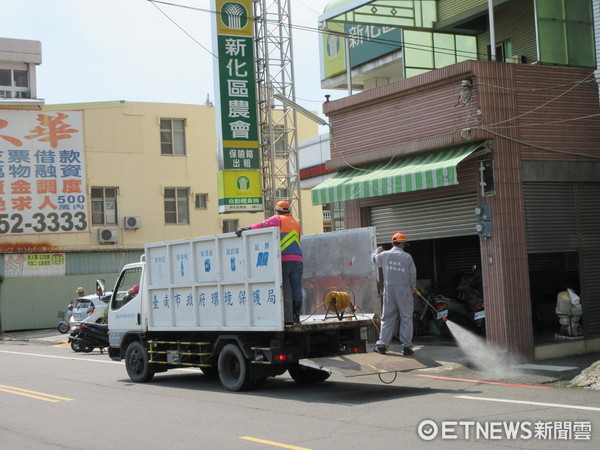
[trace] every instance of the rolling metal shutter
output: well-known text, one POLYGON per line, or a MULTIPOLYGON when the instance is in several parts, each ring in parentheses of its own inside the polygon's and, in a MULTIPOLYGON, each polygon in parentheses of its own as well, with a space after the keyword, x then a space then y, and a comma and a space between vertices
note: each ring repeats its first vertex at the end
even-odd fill
POLYGON ((574 185, 570 183, 523 183, 527 244, 527 253, 575 251, 578 247, 577 232, 577 211, 574 185))
POLYGON ((580 252, 582 288, 583 316, 584 333, 586 337, 600 337, 600 234, 599 230, 600 216, 600 197, 598 193, 600 189, 600 184, 594 183, 582 183, 577 185, 580 226, 580 252))
POLYGON ((471 193, 434 199, 430 199, 387 206, 379 206, 370 208, 370 226, 376 226, 377 243, 388 243, 394 233, 399 231, 405 234, 413 241, 457 236, 476 235, 475 227, 478 222, 474 212, 477 202, 477 193, 471 193))
POLYGON ((600 222, 600 199, 598 195, 600 183, 524 183, 525 211, 528 253, 553 253, 578 251, 579 257, 579 268, 582 292, 580 293, 583 309, 584 333, 587 338, 600 336, 600 234, 597 227, 600 222))

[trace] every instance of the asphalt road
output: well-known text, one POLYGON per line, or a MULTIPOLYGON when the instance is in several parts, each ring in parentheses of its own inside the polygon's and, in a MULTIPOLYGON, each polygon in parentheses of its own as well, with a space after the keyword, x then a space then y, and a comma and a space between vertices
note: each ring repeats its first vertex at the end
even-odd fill
MULTIPOLYGON (((3 450, 22 449, 162 449, 167 448, 192 449, 362 449, 500 447, 531 448, 597 448, 600 438, 600 392, 575 389, 520 385, 489 380, 450 379, 438 370, 401 374, 390 384, 385 384, 376 376, 347 379, 335 376, 317 385, 299 385, 286 375, 270 379, 261 390, 242 393, 225 392, 217 378, 208 377, 193 369, 183 369, 156 375, 152 383, 138 384, 130 382, 122 363, 114 362, 97 350, 90 354, 74 353, 68 346, 35 342, 0 341, 0 446, 3 450), (514 437, 507 428, 516 428, 514 437)), ((392 381, 393 375, 385 374, 382 381, 392 381)))

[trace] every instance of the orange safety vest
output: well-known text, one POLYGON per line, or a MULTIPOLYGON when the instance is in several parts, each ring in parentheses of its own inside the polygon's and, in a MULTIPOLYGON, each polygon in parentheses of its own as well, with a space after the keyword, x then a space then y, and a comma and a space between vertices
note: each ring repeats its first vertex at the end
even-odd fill
POLYGON ((281 222, 280 229, 280 249, 282 255, 298 255, 302 256, 302 251, 300 245, 300 224, 292 215, 280 215, 281 222))

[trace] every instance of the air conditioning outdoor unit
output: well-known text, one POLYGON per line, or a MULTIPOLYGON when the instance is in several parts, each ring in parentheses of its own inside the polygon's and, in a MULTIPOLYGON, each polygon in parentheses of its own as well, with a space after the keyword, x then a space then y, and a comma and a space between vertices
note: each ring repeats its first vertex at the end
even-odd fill
POLYGON ((505 62, 518 64, 522 64, 526 63, 526 57, 523 55, 514 55, 510 57, 507 57, 505 62))
POLYGON ((114 243, 118 242, 118 229, 114 228, 98 228, 98 242, 102 244, 103 243, 114 243))
POLYGON ((124 219, 124 228, 127 229, 137 229, 141 227, 141 218, 138 216, 125 216, 124 219))

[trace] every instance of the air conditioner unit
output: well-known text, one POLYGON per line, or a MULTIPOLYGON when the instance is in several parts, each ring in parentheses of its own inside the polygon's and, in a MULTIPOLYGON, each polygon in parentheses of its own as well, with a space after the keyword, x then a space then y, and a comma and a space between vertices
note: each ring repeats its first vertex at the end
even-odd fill
POLYGON ((98 228, 98 243, 114 243, 118 242, 118 229, 114 228, 98 228))
POLYGON ((526 63, 526 57, 523 55, 514 55, 510 57, 507 57, 505 61, 509 63, 522 64, 526 63))
POLYGON ((137 229, 141 227, 141 218, 138 216, 125 216, 124 219, 124 228, 127 229, 137 229))

